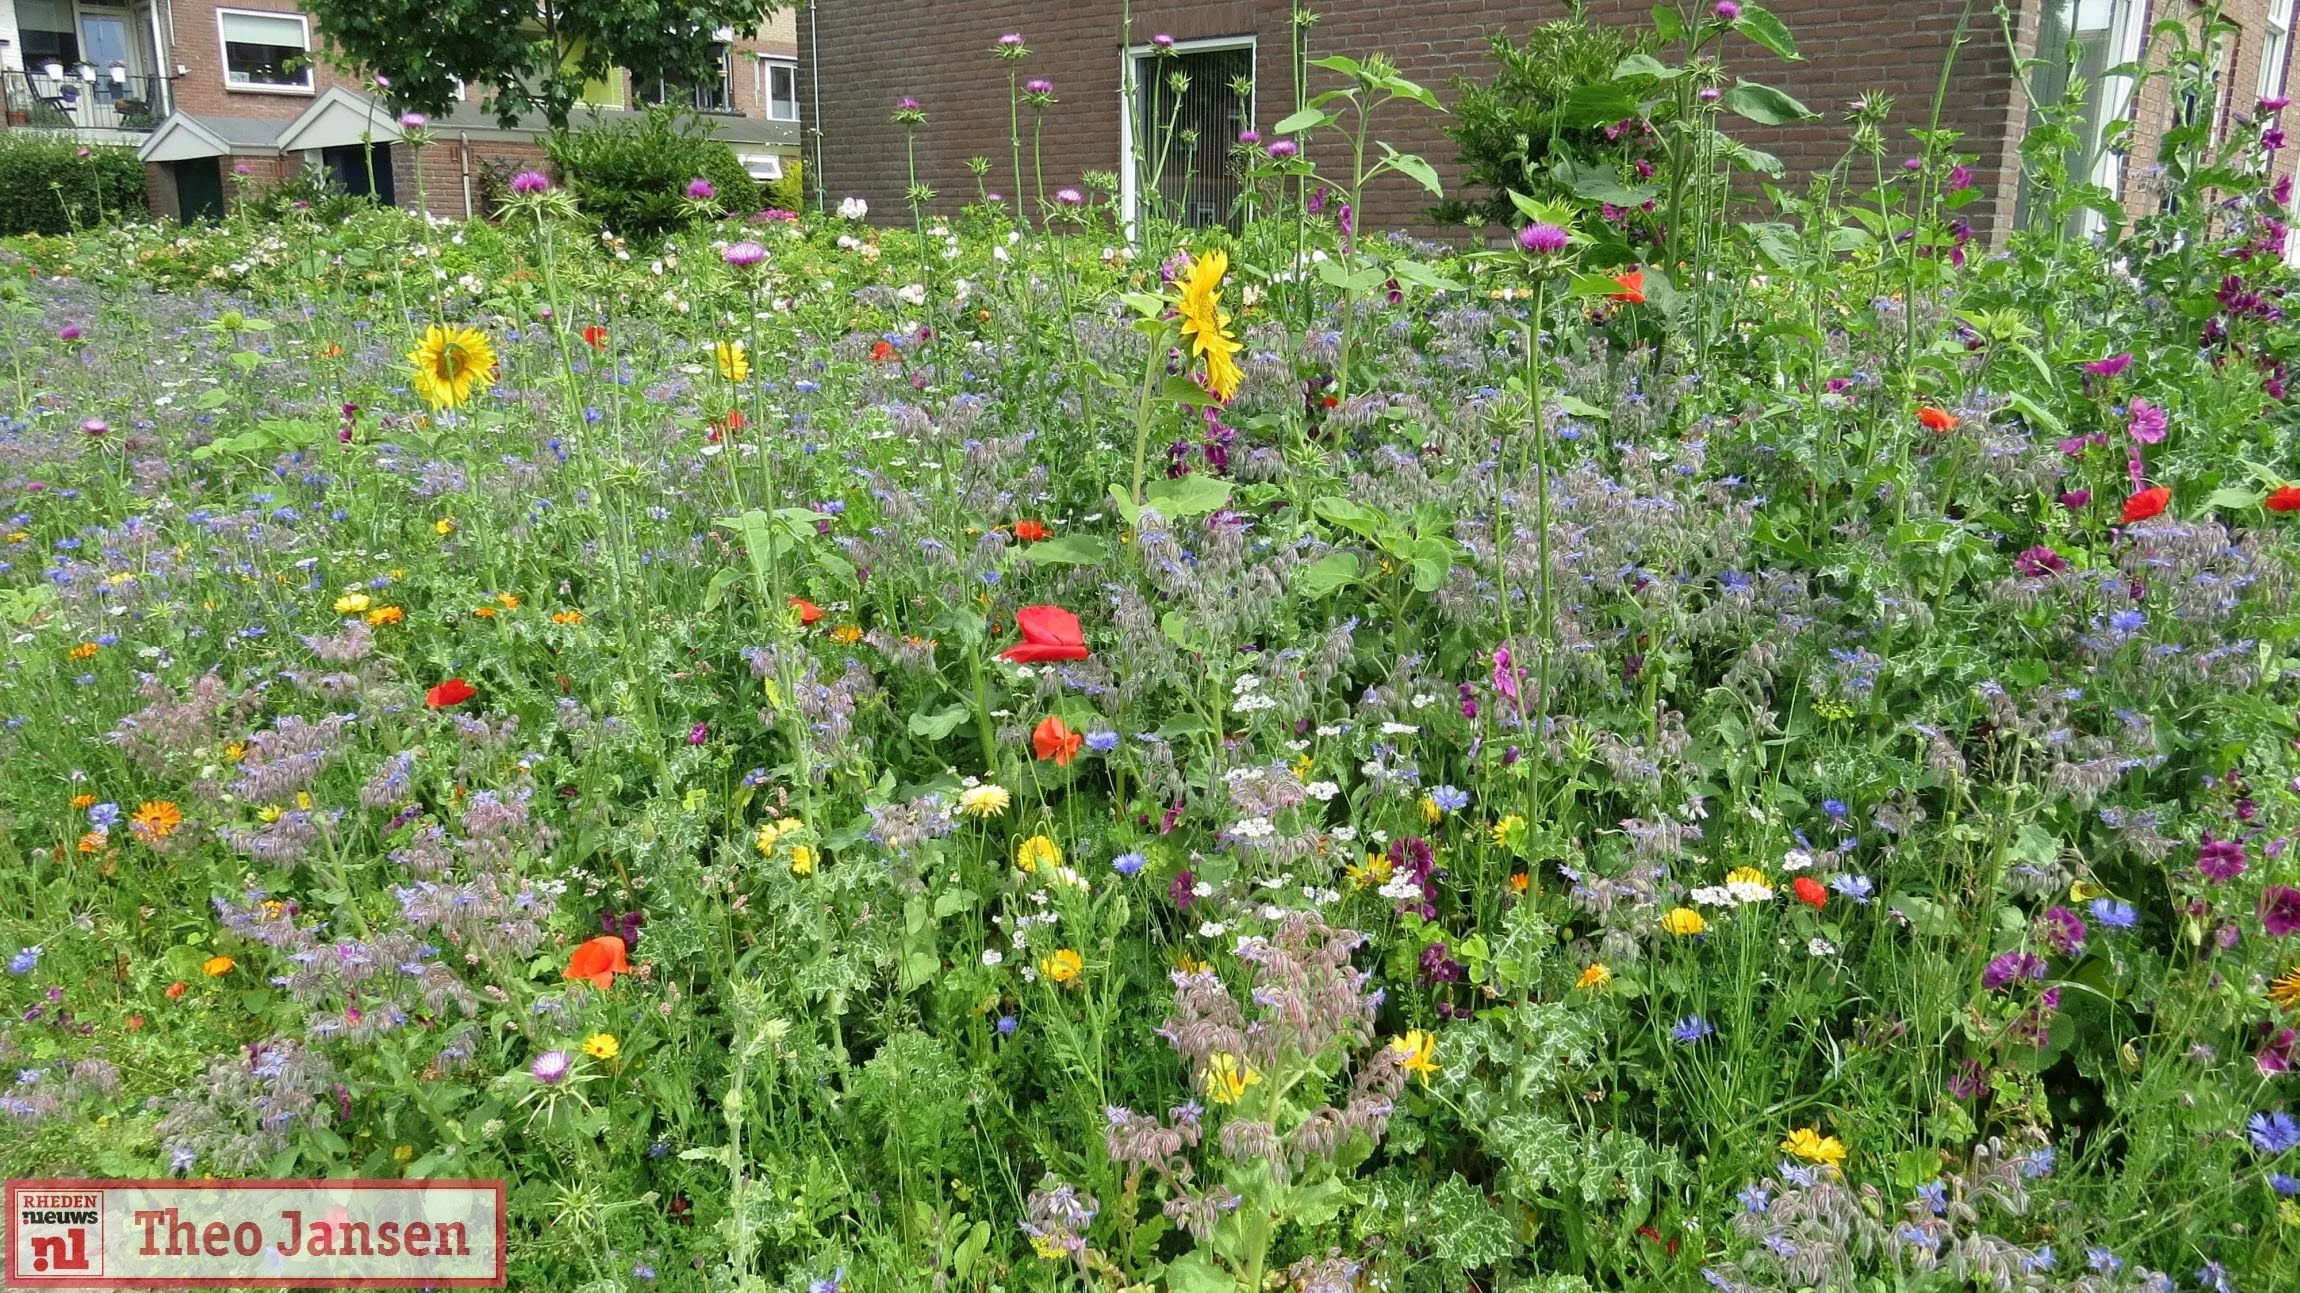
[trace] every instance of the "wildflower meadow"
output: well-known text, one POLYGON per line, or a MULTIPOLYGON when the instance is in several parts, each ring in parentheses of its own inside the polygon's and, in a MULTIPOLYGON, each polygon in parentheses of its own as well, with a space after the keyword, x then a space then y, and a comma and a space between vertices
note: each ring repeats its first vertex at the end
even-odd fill
MULTIPOLYGON (((1007 197, 913 189, 907 210, 727 211, 698 179, 681 230, 645 244, 587 222, 555 175, 521 173, 489 219, 458 225, 387 209, 97 227, 0 248, 0 761, 0 1104, 9 1177, 494 1177, 509 1183, 512 1287, 582 1290, 1169 1290, 1174 1293, 2300 1289, 2300 685, 2300 420, 2277 100, 2173 137, 2144 206, 2087 183, 2068 108, 2044 112, 2022 159, 2037 217, 1993 243, 1958 214, 1981 195, 1952 132, 1887 130, 1881 101, 1824 106, 1845 157, 1809 184, 1765 179, 1736 130, 1806 109, 1753 82, 1793 38, 1751 4, 1668 27, 1584 98, 1601 151, 1510 200, 1518 220, 1432 239, 1357 226, 1368 184, 1440 185, 1430 162, 1368 143, 1443 102, 1367 49, 1322 60, 1341 85, 1236 142, 1240 207, 1211 229, 1120 206, 1115 177, 1032 175, 1019 148, 1007 197)), ((2171 23, 2146 74, 2174 95, 2210 70, 2171 23)), ((922 142, 942 104, 889 105, 922 142)))

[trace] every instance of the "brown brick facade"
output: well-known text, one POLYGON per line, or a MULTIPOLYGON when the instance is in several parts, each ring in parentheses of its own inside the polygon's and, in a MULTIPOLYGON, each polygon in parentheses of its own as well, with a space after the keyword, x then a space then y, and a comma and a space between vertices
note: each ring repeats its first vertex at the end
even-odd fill
MULTIPOLYGON (((797 15, 808 160, 819 156, 825 197, 866 197, 876 218, 897 219, 904 211, 905 141, 888 115, 900 95, 918 98, 930 121, 916 134, 920 180, 938 191, 937 209, 954 210, 976 192, 967 158, 989 156, 994 180, 1008 176, 1007 66, 989 53, 1002 32, 1021 32, 1032 52, 1020 74, 1053 79, 1060 102, 1044 119, 1043 156, 1049 188, 1120 166, 1121 10, 1116 0, 1046 5, 1010 0, 847 0, 797 15)), ((1794 180, 1835 163, 1847 148, 1846 110, 1860 93, 1878 91, 1895 102, 1887 136, 1894 157, 1914 151, 1908 130, 1927 124, 1962 14, 1970 16, 1941 105, 1940 125, 1959 132, 1986 197, 1965 212, 1982 229, 2002 231, 2013 218, 2021 171, 2017 145, 2028 115, 2004 32, 1989 0, 1771 0, 1767 7, 1787 24, 1804 57, 1792 65, 1737 37, 1723 46, 1729 72, 1784 89, 1821 115, 1807 124, 1777 129, 1733 121, 1735 137, 1782 157, 1794 180)), ((1497 29, 1517 34, 1566 12, 1557 0, 1329 0, 1309 34, 1312 57, 1384 51, 1412 78, 1450 101, 1454 79, 1489 76, 1486 36, 1497 29)), ((1228 0, 1222 3, 1143 0, 1133 6, 1135 43, 1164 32, 1180 40, 1255 37, 1257 125, 1265 132, 1294 105, 1289 56, 1290 4, 1280 0, 1228 0)), ((1374 136, 1435 162, 1451 189, 1453 150, 1438 115, 1405 103, 1377 120, 1374 136)), ((2244 30, 2226 84, 2236 110, 2249 111, 2258 77, 2261 21, 2271 0, 2232 0, 2226 11, 2244 30)), ((1417 186, 1384 182, 1364 203, 1367 228, 1422 225, 1427 198, 1417 186)), ((2010 30, 2024 57, 2033 57, 2046 0, 2014 0, 2010 30)), ((1591 16, 1612 23, 1648 23, 1650 0, 1591 0, 1591 16)), ((2199 9, 2189 0, 2153 0, 2143 23, 2199 9)), ((2162 122, 2166 109, 2143 96, 2142 122, 2162 122)), ((1313 92, 1332 87, 1327 73, 1314 72, 1313 92)))

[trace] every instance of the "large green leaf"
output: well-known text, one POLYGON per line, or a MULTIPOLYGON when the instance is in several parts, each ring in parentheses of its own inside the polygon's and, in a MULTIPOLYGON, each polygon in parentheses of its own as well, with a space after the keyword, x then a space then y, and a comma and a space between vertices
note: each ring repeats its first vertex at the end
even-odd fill
POLYGON ((1588 164, 1569 159, 1561 159, 1551 170, 1559 183, 1581 197, 1624 207, 1638 207, 1655 196, 1657 190, 1651 186, 1633 187, 1623 184, 1613 167, 1588 164))
POLYGON ((1072 534, 1031 544, 1017 549, 1017 556, 1036 565, 1053 565, 1060 564, 1088 566, 1108 560, 1109 550, 1106 541, 1099 536, 1088 534, 1072 534))
POLYGON ((1302 596, 1314 600, 1329 596, 1357 578, 1360 568, 1359 559, 1349 551, 1335 551, 1296 571, 1293 580, 1294 590, 1302 596))
POLYGON ((1743 4, 1739 17, 1731 24, 1735 31, 1786 60, 1802 62, 1802 58, 1786 25, 1772 13, 1754 4, 1743 4))
POLYGON ((1273 128, 1273 133, 1281 135, 1299 134, 1322 125, 1330 119, 1328 114, 1317 108, 1305 108, 1280 120, 1273 128))
POLYGON ((1232 489, 1229 483, 1210 476, 1195 473, 1181 477, 1154 481, 1145 490, 1145 506, 1170 521, 1214 512, 1228 504, 1232 489))
POLYGON ((1726 107, 1742 117, 1765 125, 1784 125, 1804 120, 1814 115, 1802 103, 1778 89, 1744 80, 1725 93, 1723 101, 1726 107))
POLYGON ((1418 155, 1399 152, 1383 144, 1385 152, 1384 164, 1412 178, 1434 196, 1443 196, 1442 186, 1434 167, 1418 155))

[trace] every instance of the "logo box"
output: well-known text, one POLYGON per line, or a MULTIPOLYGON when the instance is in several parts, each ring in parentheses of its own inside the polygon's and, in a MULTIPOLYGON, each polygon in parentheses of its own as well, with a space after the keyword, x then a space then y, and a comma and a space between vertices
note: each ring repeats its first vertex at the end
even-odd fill
POLYGON ((5 1188, 6 1259, 0 1287, 11 1289, 365 1288, 485 1288, 506 1284, 505 1187, 501 1180, 360 1181, 307 1178, 290 1180, 9 1180, 5 1188))

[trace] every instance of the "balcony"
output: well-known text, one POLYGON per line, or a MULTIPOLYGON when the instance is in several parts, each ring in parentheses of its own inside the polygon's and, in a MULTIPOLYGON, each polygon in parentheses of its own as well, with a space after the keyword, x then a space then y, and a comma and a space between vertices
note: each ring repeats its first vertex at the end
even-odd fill
POLYGON ((122 136, 147 134, 166 116, 167 81, 164 77, 130 75, 123 69, 49 67, 25 71, 0 70, 0 97, 6 128, 66 132, 88 139, 109 141, 122 136))

